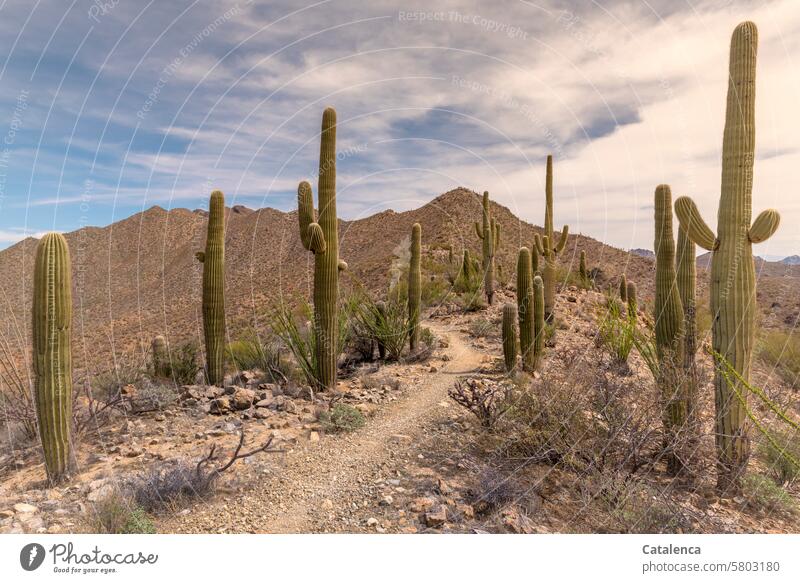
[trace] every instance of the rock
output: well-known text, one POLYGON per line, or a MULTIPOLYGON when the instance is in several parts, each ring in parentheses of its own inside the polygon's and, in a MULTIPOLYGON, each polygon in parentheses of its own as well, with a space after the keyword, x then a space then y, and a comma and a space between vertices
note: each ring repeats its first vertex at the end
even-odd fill
POLYGON ((567 298, 568 302, 573 303, 577 303, 577 298, 574 296, 568 296, 567 298))
POLYGON ((424 520, 426 525, 430 527, 438 527, 444 524, 447 520, 447 516, 446 507, 441 506, 436 509, 425 513, 424 520))
POLYGON ((39 508, 33 505, 25 503, 18 503, 13 506, 15 512, 22 514, 32 514, 38 512, 39 508))
POLYGON ((474 518, 475 514, 474 509, 471 505, 467 504, 460 504, 456 506, 456 510, 460 513, 465 520, 470 520, 474 518))
POLYGON ((377 527, 379 523, 377 519, 373 517, 369 517, 371 518, 368 518, 366 524, 370 527, 377 527))
POLYGON ((20 520, 26 531, 30 532, 34 532, 39 529, 44 528, 44 522, 43 518, 39 515, 29 514, 24 515, 20 516, 20 520))
POLYGON ((250 408, 256 399, 256 395, 255 390, 243 388, 237 388, 234 392, 232 398, 232 405, 237 410, 242 410, 250 408))
POLYGON ((270 410, 265 408, 261 408, 255 410, 254 417, 257 419, 267 419, 273 416, 273 412, 270 410))
POLYGON ((392 496, 390 495, 386 495, 380 500, 379 504, 382 506, 390 506, 392 505, 394 501, 392 496))
POLYGON ((273 406, 275 402, 275 399, 271 397, 266 397, 256 402, 255 405, 256 408, 269 408, 273 406))
POLYGON ((223 414, 227 413, 231 411, 231 402, 230 397, 226 396, 221 396, 211 401, 210 406, 210 413, 215 414, 223 414))
POLYGON ((326 510, 333 510, 334 506, 333 502, 329 499, 325 499, 322 503, 322 508, 326 510))
POLYGON ((424 512, 432 508, 435 502, 432 498, 426 497, 419 497, 414 499, 411 503, 410 508, 413 512, 424 512))
POLYGON ((503 525, 513 533, 522 534, 530 534, 535 532, 535 531, 531 522, 526 516, 522 515, 514 508, 508 508, 502 511, 501 516, 503 525))
POLYGON ((282 410, 287 412, 288 413, 296 413, 297 409, 297 407, 294 401, 290 400, 286 400, 283 404, 282 410))
POLYGON ((317 431, 312 431, 309 436, 309 441, 313 443, 319 442, 320 440, 320 435, 317 431))
POLYGON ((297 398, 303 393, 303 388, 293 383, 289 383, 283 387, 283 394, 292 398, 297 398))
POLYGON ((438 372, 438 370, 435 366, 431 366, 429 370, 430 373, 434 373, 438 372))
POLYGON ((0 510, 0 520, 4 520, 8 518, 10 518, 14 516, 14 511, 9 509, 3 509, 5 510, 0 510))

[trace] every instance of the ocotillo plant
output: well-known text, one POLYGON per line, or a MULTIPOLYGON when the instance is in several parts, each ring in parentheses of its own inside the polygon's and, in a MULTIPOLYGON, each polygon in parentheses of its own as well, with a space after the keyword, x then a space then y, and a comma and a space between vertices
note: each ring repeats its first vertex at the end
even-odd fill
MULTIPOLYGON (((758 33, 754 22, 743 22, 735 28, 731 39, 726 117, 723 137, 721 190, 716 235, 702 218, 694 202, 689 197, 680 197, 675 203, 676 213, 689 238, 699 246, 712 252, 710 286, 710 303, 712 318, 713 350, 724 358, 745 382, 749 382, 752 351, 754 342, 754 321, 756 301, 755 271, 751 245, 765 241, 777 230, 780 219, 778 212, 771 209, 763 211, 751 224, 755 133, 755 82, 758 33)), ((746 405, 736 398, 736 388, 729 385, 718 367, 715 373, 715 428, 718 474, 717 486, 724 495, 736 495, 741 489, 740 479, 746 468, 750 451, 746 405)))
POLYGON ((411 352, 416 350, 418 342, 421 296, 421 224, 415 223, 412 228, 411 247, 411 254, 408 277, 408 311, 409 343, 411 352))
POLYGON ((520 348, 523 370, 530 372, 534 370, 535 363, 534 344, 535 325, 534 318, 534 295, 531 256, 530 251, 525 247, 521 247, 518 253, 517 270, 517 296, 520 348))
POLYGON ((335 389, 337 375, 338 339, 338 271, 346 269, 346 264, 339 259, 338 224, 336 209, 336 111, 332 108, 326 108, 323 114, 321 129, 318 180, 318 216, 314 209, 312 188, 308 182, 301 182, 298 189, 298 214, 301 239, 305 248, 315 254, 313 303, 314 307, 314 325, 316 360, 316 381, 323 389, 335 389))
POLYGON ((499 243, 500 233, 500 229, 495 219, 491 217, 490 201, 488 191, 483 193, 482 208, 482 225, 477 222, 474 223, 476 232, 478 236, 482 241, 482 268, 484 272, 484 285, 487 301, 491 306, 494 293, 495 265, 495 251, 499 243))
POLYGON ((619 286, 619 292, 620 298, 623 302, 627 302, 627 280, 624 272, 621 276, 619 286))
POLYGON ((635 322, 638 318, 637 288, 635 282, 628 282, 626 288, 626 293, 627 311, 628 317, 631 321, 635 322))
POLYGON ((71 435, 72 413, 72 367, 71 334, 72 308, 70 260, 69 248, 63 236, 56 233, 49 233, 42 238, 38 244, 35 257, 32 320, 34 391, 39 430, 45 461, 45 468, 49 482, 53 484, 68 478, 74 467, 74 457, 71 435))
POLYGON ((539 368, 544 352, 544 343, 546 331, 546 327, 544 311, 544 286, 542 278, 538 276, 533 277, 534 298, 533 302, 534 306, 534 322, 533 365, 534 370, 539 368))
POLYGON ((567 242, 569 226, 565 225, 557 242, 553 228, 553 166, 552 155, 548 155, 546 165, 546 200, 544 234, 541 238, 537 236, 535 240, 535 246, 538 253, 544 260, 543 280, 544 286, 545 318, 548 323, 553 322, 555 301, 555 289, 557 273, 557 257, 563 250, 567 242))
POLYGON ((684 323, 683 358, 682 365, 686 384, 687 402, 687 416, 693 420, 696 397, 696 386, 697 378, 695 360, 697 345, 696 308, 696 248, 683 227, 679 226, 678 230, 676 267, 677 285, 683 311, 684 323))
POLYGON ((516 366, 517 356, 517 325, 518 313, 517 306, 512 303, 508 303, 503 306, 502 317, 502 341, 505 367, 507 372, 512 372, 516 366))
POLYGON ((668 471, 674 475, 681 469, 681 461, 674 447, 678 436, 684 428, 687 411, 685 386, 682 373, 678 372, 682 363, 683 341, 683 311, 676 283, 675 262, 675 242, 673 237, 671 189, 666 185, 659 185, 655 192, 655 237, 654 248, 656 256, 655 323, 656 349, 659 362, 659 372, 657 381, 661 393, 665 434, 667 438, 669 451, 667 457, 668 471))
POLYGON ((153 340, 151 345, 152 353, 153 371, 155 376, 158 377, 165 378, 170 376, 170 363, 166 340, 163 335, 158 335, 153 340))
POLYGON ((206 373, 209 384, 218 385, 223 382, 224 374, 225 328, 224 273, 225 252, 224 197, 222 191, 213 191, 210 197, 206 244, 205 251, 196 253, 197 260, 203 263, 202 292, 202 305, 204 336, 206 351, 206 373))

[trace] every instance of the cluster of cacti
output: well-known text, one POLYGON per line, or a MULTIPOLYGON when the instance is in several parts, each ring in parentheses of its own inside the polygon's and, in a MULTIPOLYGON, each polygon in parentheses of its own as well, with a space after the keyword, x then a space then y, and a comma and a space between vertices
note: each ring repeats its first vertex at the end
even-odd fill
POLYGON ((413 352, 417 348, 419 332, 419 327, 421 296, 421 224, 415 223, 412 228, 411 247, 411 253, 408 277, 408 315, 409 337, 410 350, 413 352))
POLYGON ((568 239, 569 226, 565 224, 557 242, 553 228, 553 178, 552 155, 548 155, 546 165, 546 183, 545 187, 546 199, 544 233, 542 237, 537 234, 534 241, 536 252, 544 259, 544 268, 542 272, 544 288, 544 304, 545 318, 548 323, 552 323, 554 316, 556 279, 557 275, 557 257, 564 249, 568 239))
POLYGON ((655 190, 655 239, 654 246, 656 258, 655 295, 655 325, 656 347, 659 364, 659 372, 657 380, 661 394, 665 432, 669 447, 667 458, 668 471, 674 474, 680 470, 681 462, 674 447, 677 437, 684 428, 687 413, 686 392, 682 374, 677 374, 683 358, 683 310, 677 286, 675 264, 675 245, 672 226, 672 203, 670 186, 660 184, 655 190))
POLYGON ((517 270, 517 310, 518 316, 520 348, 523 370, 531 372, 538 368, 543 352, 543 343, 545 331, 544 308, 544 289, 541 277, 534 275, 530 250, 526 247, 521 247, 518 253, 517 270))
POLYGON ((35 257, 32 320, 34 393, 39 432, 44 455, 46 472, 50 483, 56 483, 67 478, 74 468, 74 457, 71 434, 72 424, 72 363, 71 340, 72 307, 70 254, 67 242, 61 234, 50 233, 42 238, 38 244, 35 257))
POLYGON ((331 389, 335 388, 337 375, 338 339, 338 271, 346 269, 346 264, 339 258, 338 226, 336 208, 336 111, 327 107, 323 114, 321 132, 318 180, 318 213, 314 210, 312 189, 308 182, 301 182, 298 189, 298 215, 301 240, 305 248, 314 253, 314 289, 313 294, 315 347, 316 353, 317 381, 322 388, 331 389))
POLYGON ((151 345, 152 353, 153 372, 156 377, 166 378, 170 376, 170 363, 166 339, 163 335, 158 335, 153 340, 151 345))
POLYGON ((197 260, 203 263, 202 290, 202 307, 204 336, 206 351, 206 373, 209 384, 219 386, 224 380, 225 324, 224 277, 225 247, 225 215, 224 194, 215 190, 210 196, 206 244, 205 251, 196 253, 197 260))
POLYGON ((508 303, 503 306, 502 317, 502 342, 505 367, 508 372, 512 372, 516 366, 517 356, 517 325, 518 313, 517 306, 512 303, 508 303))
POLYGON ((482 266, 484 278, 484 286, 487 302, 491 305, 493 300, 495 279, 495 254, 496 250, 499 245, 500 235, 500 226, 491 215, 489 194, 488 191, 483 193, 482 206, 482 224, 474 223, 476 233, 482 241, 482 266))
MULTIPOLYGON (((754 321, 756 302, 755 270, 751 245, 767 240, 777 229, 780 219, 778 212, 771 209, 762 212, 752 223, 752 192, 755 140, 755 84, 758 32, 754 22, 744 22, 735 29, 731 40, 726 114, 723 138, 721 191, 716 234, 708 227, 691 198, 682 197, 675 201, 675 211, 688 237, 697 245, 712 252, 710 286, 710 301, 713 324, 713 350, 724 358, 744 381, 749 381, 752 351, 754 342, 754 321)), ((729 386, 725 376, 718 368, 715 375, 715 433, 718 461, 718 488, 726 495, 736 494, 741 488, 740 480, 746 468, 750 450, 746 405, 736 397, 736 387, 729 386)))

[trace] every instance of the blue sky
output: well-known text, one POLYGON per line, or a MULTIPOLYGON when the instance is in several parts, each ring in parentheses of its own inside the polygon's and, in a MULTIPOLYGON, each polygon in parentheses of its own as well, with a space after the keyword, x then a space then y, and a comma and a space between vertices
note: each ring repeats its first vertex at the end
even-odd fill
POLYGON ((313 176, 317 162, 321 109, 330 104, 339 111, 339 213, 352 219, 388 208, 405 211, 459 185, 485 191, 532 223, 542 223, 544 157, 555 154, 556 222, 621 247, 652 247, 652 194, 657 183, 671 183, 674 195, 692 194, 710 223, 716 217, 729 36, 739 20, 754 19, 760 32, 754 210, 772 206, 782 211, 784 228, 757 253, 782 256, 800 251, 794 223, 800 221, 800 206, 791 186, 800 183, 797 104, 800 94, 800 11, 795 0, 757 1, 505 2, 364 2, 333 0, 311 3, 278 1, 132 2, 128 0, 6 1, 0 6, 0 87, 0 248, 47 230, 70 231, 84 225, 105 225, 156 204, 167 208, 204 206, 211 188, 223 189, 230 204, 294 208, 297 181, 313 176))

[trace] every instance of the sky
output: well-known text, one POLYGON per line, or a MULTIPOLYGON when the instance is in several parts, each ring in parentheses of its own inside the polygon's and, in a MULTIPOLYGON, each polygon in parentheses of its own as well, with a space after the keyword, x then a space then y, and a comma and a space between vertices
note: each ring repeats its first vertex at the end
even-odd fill
POLYGON ((88 225, 104 226, 152 206, 205 208, 211 189, 223 189, 229 205, 294 209, 298 181, 316 176, 321 110, 332 105, 338 112, 338 209, 340 218, 354 219, 390 208, 400 211, 416 207, 457 186, 490 192, 492 198, 535 225, 543 222, 545 157, 555 157, 555 222, 619 247, 653 248, 653 195, 656 184, 670 183, 674 196, 692 195, 712 228, 716 222, 730 33, 740 20, 753 20, 759 27, 756 154, 753 211, 774 207, 782 213, 782 228, 755 253, 776 258, 799 252, 800 199, 790 186, 800 184, 800 113, 800 7, 795 0, 718 0, 683 2, 677 0, 388 2, 344 0, 292 1, 0 0, 0 248, 49 230, 70 231, 88 225))

